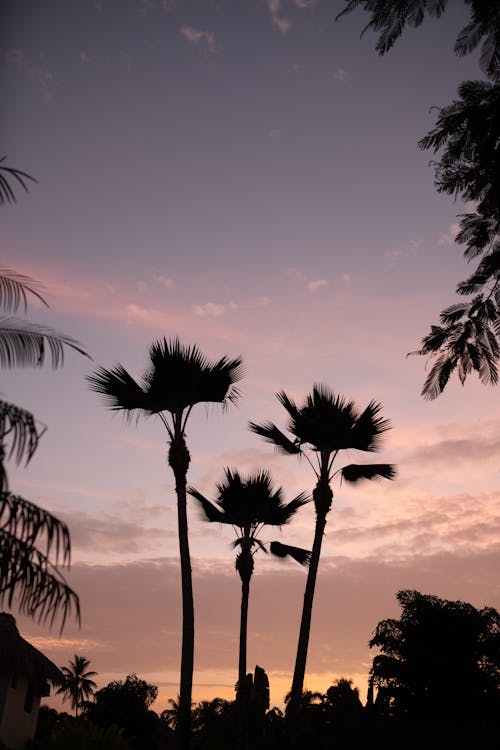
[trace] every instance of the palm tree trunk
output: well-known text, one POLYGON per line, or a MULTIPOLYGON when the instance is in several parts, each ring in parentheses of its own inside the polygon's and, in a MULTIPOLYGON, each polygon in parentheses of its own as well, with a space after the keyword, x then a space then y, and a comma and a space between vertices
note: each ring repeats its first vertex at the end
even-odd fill
POLYGON ((240 629, 239 652, 238 685, 238 692, 242 697, 245 702, 246 686, 247 652, 247 628, 248 614, 249 594, 250 578, 242 581, 241 611, 240 618, 240 629))
POLYGON ((301 702, 306 666, 315 587, 324 532, 326 525, 326 517, 331 505, 333 495, 327 478, 321 478, 318 482, 313 493, 316 510, 316 521, 314 539, 305 590, 295 666, 289 703, 287 709, 287 718, 289 718, 292 731, 291 737, 297 736, 294 730, 300 712, 301 702))
POLYGON ((182 591, 182 644, 178 718, 176 736, 178 750, 190 750, 191 723, 192 684, 194 660, 194 609, 190 555, 189 547, 186 499, 186 480, 190 457, 183 435, 175 435, 171 443, 169 454, 169 462, 175 476, 176 486, 178 517, 178 528, 182 591))
POLYGON ((239 747, 244 750, 248 747, 248 712, 250 697, 246 673, 247 667, 247 635, 249 592, 250 582, 254 566, 253 557, 249 547, 243 544, 242 549, 236 560, 236 568, 240 576, 242 584, 240 623, 239 658, 238 667, 238 685, 237 698, 239 721, 239 747))

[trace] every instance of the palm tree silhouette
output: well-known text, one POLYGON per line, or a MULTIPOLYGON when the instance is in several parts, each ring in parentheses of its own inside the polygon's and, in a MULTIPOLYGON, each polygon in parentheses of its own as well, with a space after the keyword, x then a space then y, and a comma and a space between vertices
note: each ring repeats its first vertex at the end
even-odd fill
POLYGON ((381 435, 390 428, 390 423, 379 416, 381 405, 373 401, 360 413, 356 408, 354 402, 335 395, 328 386, 317 383, 300 408, 283 390, 276 396, 289 415, 287 428, 292 439, 271 422, 262 424, 250 423, 250 429, 283 452, 304 457, 314 471, 317 480, 313 493, 316 517, 313 547, 304 596, 304 600, 290 700, 287 709, 288 716, 295 722, 300 710, 307 655, 314 593, 323 537, 333 498, 331 483, 335 476, 348 483, 355 484, 364 479, 393 478, 395 474, 394 466, 387 464, 352 464, 336 469, 334 465, 339 452, 350 449, 371 452, 379 449, 381 435))
MULTIPOLYGON (((0 604, 6 601, 10 608, 15 602, 24 614, 52 624, 57 614, 62 613, 61 632, 70 611, 74 609, 78 622, 81 616, 78 597, 67 584, 60 567, 70 567, 70 538, 67 526, 47 511, 9 491, 5 460, 11 458, 17 463, 29 463, 46 428, 39 425, 31 413, 13 404, 0 399, 0 604), (41 550, 37 545, 40 541, 44 544, 41 550)), ((83 355, 89 356, 74 339, 51 329, 13 317, 21 306, 26 313, 30 296, 48 307, 33 279, 6 268, 0 268, 0 307, 11 316, 0 318, 0 367, 38 367, 44 364, 48 349, 54 368, 63 364, 65 346, 83 355)), ((4 202, 16 200, 9 192, 0 175, 0 191, 5 190, 4 202)))
POLYGON ((73 660, 70 660, 69 667, 64 666, 60 668, 64 676, 64 682, 55 694, 63 694, 63 702, 70 700, 71 706, 77 716, 78 710, 83 704, 87 700, 92 696, 97 686, 92 678, 98 674, 94 671, 87 671, 90 664, 89 660, 82 656, 74 655, 73 660))
MULTIPOLYGON (((287 524, 300 507, 309 502, 304 492, 285 504, 282 488, 274 489, 270 475, 266 470, 262 470, 243 478, 238 471, 226 468, 224 481, 217 484, 217 498, 213 503, 191 486, 188 491, 200 504, 208 521, 231 525, 237 535, 232 547, 239 549, 235 565, 241 580, 242 589, 241 602, 237 699, 244 704, 247 698, 246 691, 247 659, 247 625, 250 583, 254 567, 253 557, 258 550, 267 551, 265 545, 258 537, 264 526, 281 526, 287 524)), ((270 542, 271 552, 281 557, 290 556, 301 564, 308 565, 310 557, 309 551, 275 542, 270 542)))
POLYGON ((183 347, 177 338, 168 341, 164 338, 154 342, 150 349, 150 366, 139 382, 135 381, 122 365, 118 363, 112 371, 100 367, 88 379, 91 388, 104 396, 105 404, 113 410, 123 411, 129 420, 133 415, 157 416, 167 431, 169 443, 168 461, 174 475, 177 499, 178 525, 182 588, 182 650, 177 734, 179 745, 183 750, 189 748, 194 641, 194 614, 186 503, 186 479, 191 457, 185 440, 187 422, 194 406, 200 403, 218 403, 223 405, 236 400, 238 393, 235 384, 242 376, 241 358, 230 359, 224 357, 213 363, 208 361, 196 346, 183 347))

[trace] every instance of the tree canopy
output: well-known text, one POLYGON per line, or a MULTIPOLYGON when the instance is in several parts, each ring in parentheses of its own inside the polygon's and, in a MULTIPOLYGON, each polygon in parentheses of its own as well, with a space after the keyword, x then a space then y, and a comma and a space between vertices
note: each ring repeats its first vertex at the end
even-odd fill
MULTIPOLYGON (((430 356, 432 364, 422 390, 424 398, 432 400, 442 392, 455 371, 463 385, 470 373, 476 372, 482 384, 498 384, 498 363, 500 356, 500 3, 481 0, 463 0, 470 10, 470 19, 457 36, 454 50, 457 56, 464 56, 480 46, 479 68, 489 80, 465 81, 459 86, 457 98, 450 105, 438 108, 437 125, 418 143, 421 149, 433 151, 440 158, 433 161, 436 189, 460 199, 466 204, 468 212, 460 215, 459 230, 454 240, 464 247, 464 257, 476 266, 471 275, 457 285, 456 292, 464 299, 445 308, 440 315, 440 324, 431 326, 430 333, 423 338, 420 348, 410 354, 430 356)), ((378 34, 376 48, 380 55, 387 53, 408 26, 419 27, 427 15, 437 18, 446 10, 448 0, 410 0, 404 3, 393 0, 346 0, 346 7, 338 14, 338 18, 360 7, 370 14, 370 19, 363 32, 370 28, 378 34)))
POLYGON ((500 614, 490 606, 479 609, 465 602, 444 600, 432 595, 425 595, 413 590, 402 590, 396 595, 402 610, 400 619, 387 619, 379 622, 369 645, 380 649, 381 653, 374 658, 372 670, 374 685, 379 688, 376 703, 381 710, 394 715, 454 719, 466 716, 474 718, 484 714, 494 716, 500 708, 500 614))

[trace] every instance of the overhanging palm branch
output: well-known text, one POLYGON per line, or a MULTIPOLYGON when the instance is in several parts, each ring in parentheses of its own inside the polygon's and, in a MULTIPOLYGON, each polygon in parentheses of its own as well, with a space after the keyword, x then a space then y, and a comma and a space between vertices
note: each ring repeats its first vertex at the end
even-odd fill
MULTIPOLYGON (((49 327, 33 323, 13 317, 0 318, 0 366, 8 368, 19 367, 38 367, 43 365, 49 353, 52 365, 55 369, 63 364, 65 347, 71 348, 84 356, 89 356, 76 340, 49 327)), ((6 311, 15 313, 21 306, 26 312, 29 296, 33 297, 44 306, 48 306, 35 281, 29 277, 15 272, 5 267, 0 267, 0 308, 6 311)))
POLYGON ((86 357, 90 357, 76 340, 49 327, 11 317, 0 319, 0 366, 8 368, 23 367, 42 367, 49 353, 52 365, 55 369, 63 364, 65 347, 69 347, 86 357))
POLYGON ((62 564, 68 566, 70 562, 71 548, 69 530, 66 524, 47 511, 17 495, 3 491, 0 495, 0 529, 27 545, 33 545, 41 540, 45 549, 45 555, 53 557, 55 565, 62 564))
POLYGON ((22 613, 52 626, 57 616, 61 615, 61 633, 68 617, 73 612, 80 623, 80 606, 78 596, 69 586, 59 568, 54 565, 44 553, 34 547, 32 543, 24 541, 0 527, 0 605, 6 604, 10 609, 15 604, 22 613))
POLYGON ((29 192, 28 181, 37 182, 35 178, 28 174, 20 170, 4 165, 4 162, 7 157, 0 158, 0 205, 7 203, 16 203, 16 196, 11 184, 13 182, 21 187, 27 192, 29 192))
MULTIPOLYGON (((0 464, 3 464, 3 459, 13 457, 17 464, 24 460, 28 462, 32 457, 45 430, 38 427, 32 414, 24 409, 0 400, 0 445, 4 455, 0 455, 0 464)), ((1 490, 6 489, 4 482, 1 483, 1 490)))
POLYGON ((16 313, 21 306, 26 313, 28 306, 28 298, 30 294, 40 303, 44 306, 49 307, 39 290, 39 285, 30 277, 16 272, 6 267, 0 267, 0 307, 4 310, 8 312, 16 313))
MULTIPOLYGON (((401 35, 407 25, 415 28, 421 25, 426 15, 437 18, 443 15, 449 0, 408 0, 404 2, 396 0, 346 0, 346 7, 337 15, 335 20, 357 8, 361 8, 371 14, 370 20, 363 30, 361 36, 370 28, 379 34, 376 46, 377 52, 382 55, 388 52, 401 35)), ((466 5, 470 5, 471 19, 460 32, 456 40, 454 50, 459 57, 473 52, 482 42, 480 57, 480 66, 482 71, 493 80, 500 80, 500 10, 496 2, 475 2, 471 0, 465 0, 466 5)))

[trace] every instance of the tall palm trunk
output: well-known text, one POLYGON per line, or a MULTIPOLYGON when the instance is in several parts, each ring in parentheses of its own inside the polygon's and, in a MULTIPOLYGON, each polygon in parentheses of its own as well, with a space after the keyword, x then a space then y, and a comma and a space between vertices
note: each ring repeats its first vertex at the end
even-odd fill
POLYGON ((250 582, 254 566, 252 553, 248 547, 243 547, 241 553, 237 556, 236 563, 236 568, 240 576, 242 584, 240 623, 239 656, 238 677, 238 698, 245 704, 248 698, 247 693, 246 677, 247 661, 247 631, 248 615, 249 593, 250 582))
POLYGON ((313 604, 316 581, 324 532, 326 525, 326 518, 331 506, 333 495, 328 480, 328 476, 324 475, 319 478, 313 493, 316 512, 316 519, 314 539, 305 590, 295 666, 289 703, 287 709, 287 715, 291 723, 292 733, 300 712, 302 693, 305 674, 313 604))
POLYGON ((189 750, 191 730, 191 712, 192 684, 194 661, 194 609, 190 555, 188 537, 188 531, 186 497, 187 472, 190 461, 190 455, 185 442, 183 434, 179 433, 174 435, 169 451, 169 463, 175 476, 178 514, 178 531, 181 571, 182 593, 182 644, 178 718, 176 733, 178 750, 189 750))
POLYGON ((250 698, 249 690, 250 686, 247 681, 246 671, 247 667, 247 631, 250 582, 254 566, 253 557, 248 540, 242 539, 242 550, 236 559, 236 568, 240 576, 242 584, 240 624, 238 675, 238 685, 237 698, 239 721, 239 745, 242 750, 246 749, 248 745, 248 710, 250 698))

